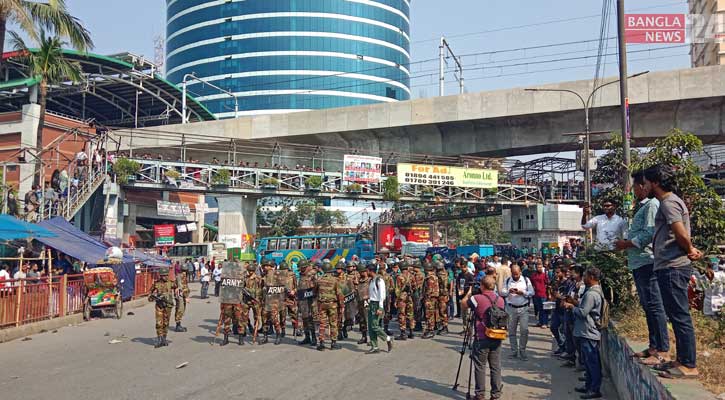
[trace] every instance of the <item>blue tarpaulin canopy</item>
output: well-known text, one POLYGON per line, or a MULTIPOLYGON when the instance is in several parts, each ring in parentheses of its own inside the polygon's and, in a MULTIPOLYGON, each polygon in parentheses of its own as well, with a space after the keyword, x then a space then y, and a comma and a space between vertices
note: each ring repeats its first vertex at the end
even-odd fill
POLYGON ((53 233, 40 226, 22 221, 10 215, 4 214, 0 214, 0 241, 46 237, 56 236, 53 233))
POLYGON ((134 258, 136 262, 142 263, 149 267, 170 267, 170 261, 155 255, 149 255, 137 250, 128 250, 128 255, 134 258))
MULTIPOLYGON (((105 257, 107 246, 77 228, 61 217, 56 217, 49 220, 40 222, 39 225, 54 234, 54 237, 36 237, 37 240, 52 248, 84 262, 92 267, 96 266, 105 257)), ((125 300, 133 296, 135 288, 135 263, 133 257, 124 255, 121 264, 103 265, 104 266, 113 268, 119 280, 123 280, 121 287, 122 296, 125 300)))

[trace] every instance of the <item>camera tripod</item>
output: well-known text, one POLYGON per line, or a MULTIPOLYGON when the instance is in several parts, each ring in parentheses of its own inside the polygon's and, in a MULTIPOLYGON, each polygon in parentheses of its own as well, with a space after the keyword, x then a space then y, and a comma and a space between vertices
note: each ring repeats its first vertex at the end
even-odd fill
MULTIPOLYGON (((460 356, 455 382, 452 388, 453 391, 457 391, 459 385, 458 383, 462 364, 466 349, 470 349, 472 343, 472 339, 475 334, 475 313, 469 310, 469 317, 467 322, 464 326, 464 335, 460 351, 460 356)), ((466 396, 466 400, 470 400, 471 396, 471 379, 473 366, 472 365, 472 355, 469 350, 469 363, 468 386, 466 396)))

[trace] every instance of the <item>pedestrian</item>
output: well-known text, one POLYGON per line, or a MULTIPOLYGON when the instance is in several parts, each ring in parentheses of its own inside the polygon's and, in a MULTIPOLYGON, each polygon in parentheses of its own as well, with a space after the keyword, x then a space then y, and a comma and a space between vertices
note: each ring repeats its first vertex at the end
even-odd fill
POLYGON ((462 300, 462 309, 465 314, 470 309, 474 315, 475 321, 475 338, 471 352, 471 358, 474 370, 475 388, 475 395, 474 400, 483 400, 485 396, 485 369, 487 363, 490 371, 490 399, 498 399, 502 397, 501 352, 501 345, 503 340, 489 338, 486 334, 487 327, 490 323, 489 318, 489 309, 494 305, 500 309, 505 307, 504 299, 495 293, 496 281, 493 276, 485 276, 481 284, 481 292, 474 295, 470 287, 462 300))
POLYGON ((616 209, 616 205, 615 201, 606 198, 602 203, 602 207, 604 214, 598 215, 588 220, 591 210, 591 206, 587 204, 583 206, 583 212, 581 222, 583 230, 596 230, 596 234, 595 247, 600 250, 614 250, 614 245, 616 240, 624 238, 626 231, 626 224, 625 220, 615 213, 616 209))
POLYGON ((511 269, 511 277, 506 280, 504 288, 500 295, 506 299, 506 310, 509 315, 509 322, 508 331, 511 348, 511 358, 519 358, 523 361, 527 361, 526 348, 528 340, 528 325, 530 300, 534 294, 533 288, 529 279, 523 276, 519 266, 513 266, 511 269), (520 330, 517 336, 517 328, 520 330))
POLYGON ((193 263, 194 275, 193 279, 196 280, 198 276, 200 279, 201 275, 200 276, 201 267, 200 263, 198 260, 194 260, 193 263))
POLYGON ((157 348, 168 345, 166 338, 172 309, 174 302, 174 295, 178 288, 175 282, 168 279, 169 271, 169 267, 162 267, 159 271, 159 279, 154 282, 150 291, 148 301, 156 301, 155 312, 157 341, 154 347, 157 348))
POLYGON ((200 277, 201 285, 201 289, 200 298, 204 299, 208 298, 208 290, 211 278, 210 273, 208 269, 205 264, 201 264, 200 277))
POLYGON ((691 243, 690 216, 687 207, 681 198, 674 193, 674 178, 671 170, 655 166, 644 171, 645 183, 651 186, 651 191, 661 204, 655 218, 654 245, 654 270, 657 278, 666 314, 672 325, 676 341, 676 361, 663 363, 654 367, 666 377, 681 378, 695 378, 699 375, 696 365, 696 345, 694 328, 688 305, 687 286, 693 271, 691 263, 702 258, 702 252, 691 243))
POLYGON ((215 285, 214 294, 217 298, 218 297, 220 292, 221 278, 222 269, 220 264, 216 264, 214 267, 212 274, 214 279, 215 285))
POLYGON ((504 263, 495 264, 499 256, 494 256, 494 267, 496 270, 496 287, 497 293, 502 293, 505 281, 511 276, 511 271, 510 266, 507 259, 504 263))
POLYGON ((537 327, 548 328, 549 318, 549 311, 543 309, 543 304, 547 299, 547 286, 549 282, 544 266, 543 261, 539 259, 537 262, 536 270, 531 275, 530 280, 534 289, 534 294, 533 301, 535 310, 535 314, 538 318, 537 327))
POLYGON ((6 287, 4 288, 6 288, 11 286, 11 282, 10 284, 11 277, 8 271, 9 267, 7 264, 3 263, 0 267, 0 288, 6 287))
POLYGON ((371 278, 368 289, 368 296, 369 300, 368 311, 368 333, 370 340, 371 349, 366 354, 378 353, 378 339, 384 337, 387 345, 387 350, 389 354, 392 350, 393 344, 391 336, 387 335, 381 326, 381 322, 385 313, 384 306, 387 295, 387 291, 385 281, 382 277, 377 274, 377 265, 374 263, 369 263, 367 269, 371 278))
POLYGON ((555 277, 551 285, 550 293, 555 302, 555 306, 552 315, 550 330, 557 346, 552 355, 558 356, 565 352, 565 338, 563 332, 563 326, 565 311, 563 307, 563 301, 566 290, 566 275, 563 261, 555 267, 555 277))
POLYGON ((601 272, 597 267, 590 267, 585 271, 584 278, 586 289, 580 301, 569 299, 564 303, 565 308, 572 311, 574 318, 574 335, 578 341, 582 357, 582 363, 585 369, 585 383, 583 387, 574 388, 576 392, 582 393, 581 399, 596 399, 602 397, 601 392, 602 375, 599 348, 601 337, 597 324, 601 317, 604 300, 600 284, 601 272))
POLYGON ((627 250, 627 265, 632 272, 640 304, 644 310, 648 329, 649 343, 648 348, 633 354, 641 363, 651 366, 669 361, 669 338, 666 315, 656 276, 653 270, 654 266, 654 259, 652 245, 655 226, 655 218, 659 208, 659 201, 655 198, 649 198, 650 188, 644 179, 644 174, 641 170, 632 174, 634 194, 639 202, 628 233, 629 240, 621 240, 614 243, 617 250, 627 250))

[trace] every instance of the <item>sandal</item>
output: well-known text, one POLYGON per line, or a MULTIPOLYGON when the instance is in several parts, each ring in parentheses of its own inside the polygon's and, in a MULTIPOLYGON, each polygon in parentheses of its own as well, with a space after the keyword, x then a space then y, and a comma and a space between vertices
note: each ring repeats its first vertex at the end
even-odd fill
POLYGON ((669 361, 669 360, 658 354, 654 355, 653 355, 646 358, 641 358, 637 360, 639 362, 644 365, 649 366, 655 366, 663 364, 669 361))
POLYGON ((685 367, 675 367, 668 370, 658 372, 658 376, 667 379, 684 379, 682 380, 697 379, 699 374, 695 368, 691 369, 695 371, 693 373, 689 373, 685 372, 682 368, 687 368, 685 367))
POLYGON ((632 357, 641 358, 646 358, 651 356, 650 349, 646 349, 639 352, 634 353, 633 352, 632 357))
POLYGON ((677 366, 674 361, 668 361, 661 363, 654 366, 652 368, 657 371, 666 372, 671 369, 676 367, 677 366))

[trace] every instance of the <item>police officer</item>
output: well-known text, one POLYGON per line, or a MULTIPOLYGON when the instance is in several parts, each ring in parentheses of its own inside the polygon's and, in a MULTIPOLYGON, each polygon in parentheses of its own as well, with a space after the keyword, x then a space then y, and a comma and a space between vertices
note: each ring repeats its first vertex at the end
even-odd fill
POLYGON ((156 301, 155 312, 157 341, 154 347, 157 348, 168 345, 166 338, 172 309, 174 304, 174 295, 178 288, 176 282, 168 280, 169 271, 168 267, 162 267, 159 271, 159 279, 154 282, 150 291, 149 301, 156 301))
POLYGON ((342 308, 344 311, 344 297, 339 284, 339 280, 334 274, 331 264, 323 262, 323 267, 324 275, 317 280, 316 286, 318 298, 318 310, 320 322, 319 331, 319 343, 316 350, 323 351, 325 348, 324 341, 327 336, 331 341, 330 350, 340 349, 340 346, 336 344, 336 340, 338 332, 338 326, 337 322, 339 317, 338 310, 342 308))

